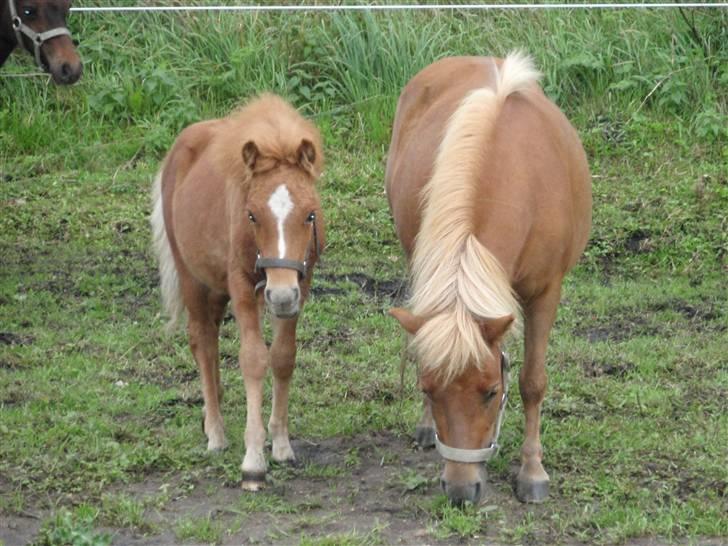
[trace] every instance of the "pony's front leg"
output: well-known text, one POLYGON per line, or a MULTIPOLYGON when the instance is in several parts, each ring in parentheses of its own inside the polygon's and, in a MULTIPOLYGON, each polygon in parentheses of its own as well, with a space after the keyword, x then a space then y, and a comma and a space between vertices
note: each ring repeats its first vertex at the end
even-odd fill
POLYGON ((423 395, 423 415, 415 430, 415 438, 418 445, 424 449, 435 447, 435 426, 433 418, 429 399, 423 395))
POLYGON ((267 466, 264 454, 264 444, 266 435, 262 419, 263 386, 268 364, 268 351, 261 333, 258 309, 254 296, 235 300, 234 305, 236 317, 239 324, 241 342, 240 363, 246 394, 246 405, 247 413, 245 435, 246 452, 242 464, 242 487, 247 490, 256 491, 264 487, 267 466))
POLYGON ((521 466, 516 479, 516 496, 523 502, 543 502, 549 495, 549 477, 542 465, 543 452, 540 437, 540 417, 541 405, 545 394, 547 379, 545 368, 546 350, 550 331, 555 320, 557 307, 560 299, 560 282, 547 290, 537 299, 529 303, 525 310, 525 354, 524 363, 519 378, 519 385, 525 413, 525 436, 521 451, 521 466))
POLYGON ((290 381, 295 367, 296 347, 296 332, 297 318, 289 319, 274 319, 275 336, 270 351, 270 360, 273 373, 273 399, 272 410, 268 426, 268 430, 272 439, 272 458, 278 462, 295 462, 295 455, 289 441, 288 426, 288 402, 290 381))

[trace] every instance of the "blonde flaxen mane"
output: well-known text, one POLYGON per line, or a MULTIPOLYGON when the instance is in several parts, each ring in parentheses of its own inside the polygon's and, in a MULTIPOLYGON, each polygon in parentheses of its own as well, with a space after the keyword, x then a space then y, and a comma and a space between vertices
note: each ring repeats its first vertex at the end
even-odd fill
POLYGON ((477 321, 513 315, 517 320, 520 316, 520 307, 506 274, 498 261, 478 240, 473 232, 477 182, 495 123, 508 95, 531 87, 540 77, 529 57, 517 52, 508 55, 498 71, 497 87, 476 89, 466 96, 451 118, 438 151, 432 176, 423 189, 423 214, 410 268, 412 293, 410 308, 415 315, 428 318, 414 337, 412 345, 424 371, 437 372, 446 383, 461 374, 471 363, 479 366, 490 353, 477 321))

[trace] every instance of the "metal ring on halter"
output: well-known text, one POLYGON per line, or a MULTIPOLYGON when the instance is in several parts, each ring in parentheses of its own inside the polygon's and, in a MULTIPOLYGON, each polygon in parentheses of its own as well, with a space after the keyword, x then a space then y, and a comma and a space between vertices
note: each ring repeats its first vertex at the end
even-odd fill
POLYGON ((441 442, 436 431, 435 434, 435 446, 438 453, 445 459, 453 462, 468 463, 488 462, 497 452, 499 448, 498 440, 505 411, 507 399, 509 380, 509 362, 506 354, 501 352, 501 365, 503 392, 496 423, 496 427, 493 439, 488 447, 479 449, 470 449, 456 448, 448 446, 441 442))

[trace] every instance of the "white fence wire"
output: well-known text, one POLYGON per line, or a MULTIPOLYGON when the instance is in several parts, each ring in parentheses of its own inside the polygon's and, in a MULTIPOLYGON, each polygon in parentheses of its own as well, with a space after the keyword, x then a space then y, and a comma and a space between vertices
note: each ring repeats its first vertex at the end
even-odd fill
POLYGON ((443 10, 585 10, 595 9, 604 10, 685 8, 686 9, 705 8, 728 8, 728 2, 624 2, 622 3, 610 3, 514 4, 383 4, 331 5, 201 5, 177 6, 77 6, 70 9, 75 12, 206 12, 317 12, 342 11, 378 11, 443 10))

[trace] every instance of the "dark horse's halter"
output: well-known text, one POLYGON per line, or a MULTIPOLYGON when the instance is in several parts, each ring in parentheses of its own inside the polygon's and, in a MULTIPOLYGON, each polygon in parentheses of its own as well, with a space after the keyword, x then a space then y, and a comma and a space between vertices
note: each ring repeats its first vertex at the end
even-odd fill
POLYGON ((63 35, 67 35, 71 37, 70 31, 65 27, 59 27, 38 33, 22 22, 17 13, 15 4, 15 0, 8 0, 8 4, 10 12, 13 29, 15 32, 19 47, 25 47, 22 38, 23 34, 31 40, 34 46, 34 53, 37 65, 42 70, 47 70, 43 64, 41 58, 41 48, 43 44, 53 38, 63 35))
POLYGON ((509 363, 508 358, 505 353, 501 353, 501 368, 503 389, 503 393, 500 404, 496 423, 496 427, 493 439, 488 447, 480 449, 471 449, 453 448, 442 443, 435 432, 435 443, 438 453, 444 458, 453 462, 468 463, 476 463, 489 461, 497 452, 499 447, 498 440, 505 411, 507 399, 509 380, 509 363))
MULTIPOLYGON (((312 242, 315 248, 317 257, 321 255, 321 250, 317 232, 316 221, 314 216, 313 225, 313 234, 312 241, 310 240, 306 250, 306 254, 303 262, 281 258, 265 258, 260 255, 260 251, 257 252, 257 258, 255 264, 255 269, 256 273, 262 272, 265 276, 265 268, 278 268, 291 269, 297 271, 299 275, 299 282, 306 277, 308 264, 310 257, 312 242)), ((265 277, 255 285, 255 291, 256 293, 267 284, 267 278, 265 277)))

